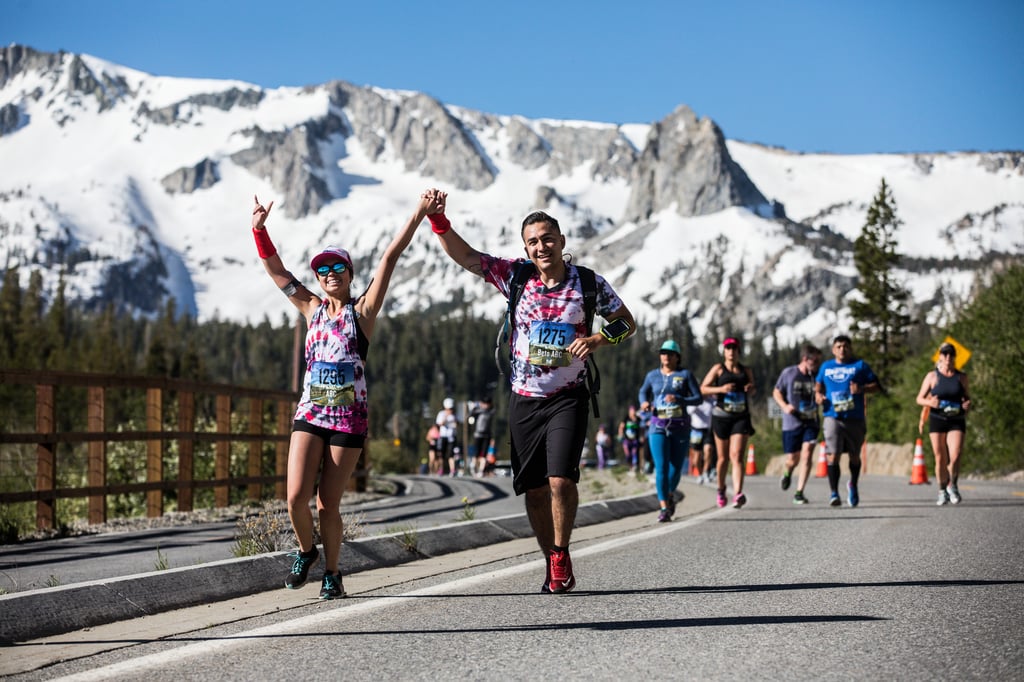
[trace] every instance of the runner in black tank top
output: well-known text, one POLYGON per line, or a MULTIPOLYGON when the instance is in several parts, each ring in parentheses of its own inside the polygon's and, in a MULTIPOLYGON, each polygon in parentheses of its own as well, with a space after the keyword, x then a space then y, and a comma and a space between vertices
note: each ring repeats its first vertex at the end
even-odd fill
POLYGON ((936 463, 935 475, 939 482, 937 505, 957 504, 962 500, 957 486, 966 424, 965 416, 970 407, 970 402, 967 375, 956 369, 956 347, 947 343, 940 346, 938 366, 924 377, 916 402, 928 412, 929 435, 936 463))
POLYGON ((712 411, 711 429, 714 436, 718 455, 718 490, 717 503, 720 508, 727 504, 726 491, 726 463, 731 464, 734 493, 733 506, 740 509, 747 501, 743 491, 744 469, 741 459, 749 438, 754 432, 750 418, 749 399, 753 396, 755 389, 751 370, 739 363, 740 344, 736 338, 728 337, 723 343, 724 362, 716 364, 708 373, 701 386, 702 395, 715 397, 716 403, 712 411))

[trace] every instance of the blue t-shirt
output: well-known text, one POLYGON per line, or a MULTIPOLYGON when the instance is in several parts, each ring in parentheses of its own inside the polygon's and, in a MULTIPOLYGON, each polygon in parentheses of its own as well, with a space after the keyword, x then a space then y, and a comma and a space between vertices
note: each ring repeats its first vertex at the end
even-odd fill
POLYGON ((825 400, 823 404, 824 416, 847 420, 865 420, 864 395, 863 391, 854 394, 850 394, 850 382, 858 383, 862 390, 865 385, 878 382, 877 377, 868 365, 862 360, 841 364, 835 359, 823 362, 818 372, 816 382, 823 385, 825 400))

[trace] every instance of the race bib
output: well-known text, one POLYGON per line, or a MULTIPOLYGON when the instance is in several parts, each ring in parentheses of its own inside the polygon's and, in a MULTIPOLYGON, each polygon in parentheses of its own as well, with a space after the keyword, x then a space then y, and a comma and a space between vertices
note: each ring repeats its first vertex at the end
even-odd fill
POLYGON ((815 403, 810 401, 801 401, 798 407, 797 414, 801 419, 810 420, 817 418, 817 407, 815 403))
POLYGON ((531 365, 565 367, 571 365, 572 355, 565 348, 575 339, 575 324, 547 321, 535 321, 531 323, 529 342, 529 351, 528 360, 531 365))
POLYGON ((699 448, 703 443, 703 434, 702 430, 696 429, 692 429, 690 435, 690 441, 691 447, 695 448, 699 448))
POLYGON ((747 412, 746 393, 734 391, 725 393, 723 400, 723 409, 727 412, 734 414, 747 412))
POLYGON ((681 418, 684 413, 683 406, 676 404, 665 404, 657 408, 657 416, 664 419, 681 418))
POLYGON ((833 408, 836 413, 843 413, 851 411, 855 409, 855 404, 853 396, 848 391, 836 391, 831 393, 831 400, 833 408))
POLYGON ((939 405, 939 411, 945 416, 960 416, 963 412, 962 404, 959 402, 944 400, 940 400, 939 405))
POLYGON ((317 361, 313 363, 310 372, 310 399, 312 403, 322 406, 338 407, 349 406, 355 402, 355 369, 353 363, 333 363, 317 361))

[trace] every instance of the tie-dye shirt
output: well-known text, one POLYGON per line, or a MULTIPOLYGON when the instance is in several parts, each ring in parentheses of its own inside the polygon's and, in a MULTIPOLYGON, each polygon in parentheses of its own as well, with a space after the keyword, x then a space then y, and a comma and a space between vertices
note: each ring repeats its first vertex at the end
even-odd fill
MULTIPOLYGON (((553 288, 547 288, 536 273, 526 282, 516 308, 511 333, 512 356, 510 381, 512 390, 519 395, 534 397, 548 397, 560 391, 577 386, 585 380, 585 363, 564 350, 574 339, 587 335, 583 291, 576 266, 568 264, 566 279, 553 288)), ((510 293, 511 277, 521 260, 508 260, 481 253, 481 267, 486 281, 492 284, 508 299, 510 293)), ((596 274, 596 315, 606 318, 620 309, 623 303, 604 278, 596 274)))
POLYGON ((294 419, 332 430, 359 435, 367 434, 367 391, 364 366, 367 345, 359 330, 354 305, 345 305, 335 319, 329 318, 326 301, 318 307, 311 320, 305 342, 306 367, 303 390, 294 419))

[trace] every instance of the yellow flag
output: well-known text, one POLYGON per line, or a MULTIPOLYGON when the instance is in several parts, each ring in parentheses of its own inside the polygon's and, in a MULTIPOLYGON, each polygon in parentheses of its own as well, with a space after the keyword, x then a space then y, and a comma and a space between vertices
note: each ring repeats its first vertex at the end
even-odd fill
MULTIPOLYGON (((962 369, 971 356, 971 351, 965 347, 951 336, 947 336, 943 343, 951 344, 956 350, 955 361, 955 366, 957 370, 962 369)), ((938 349, 932 356, 933 362, 938 362, 939 356, 938 349)))

